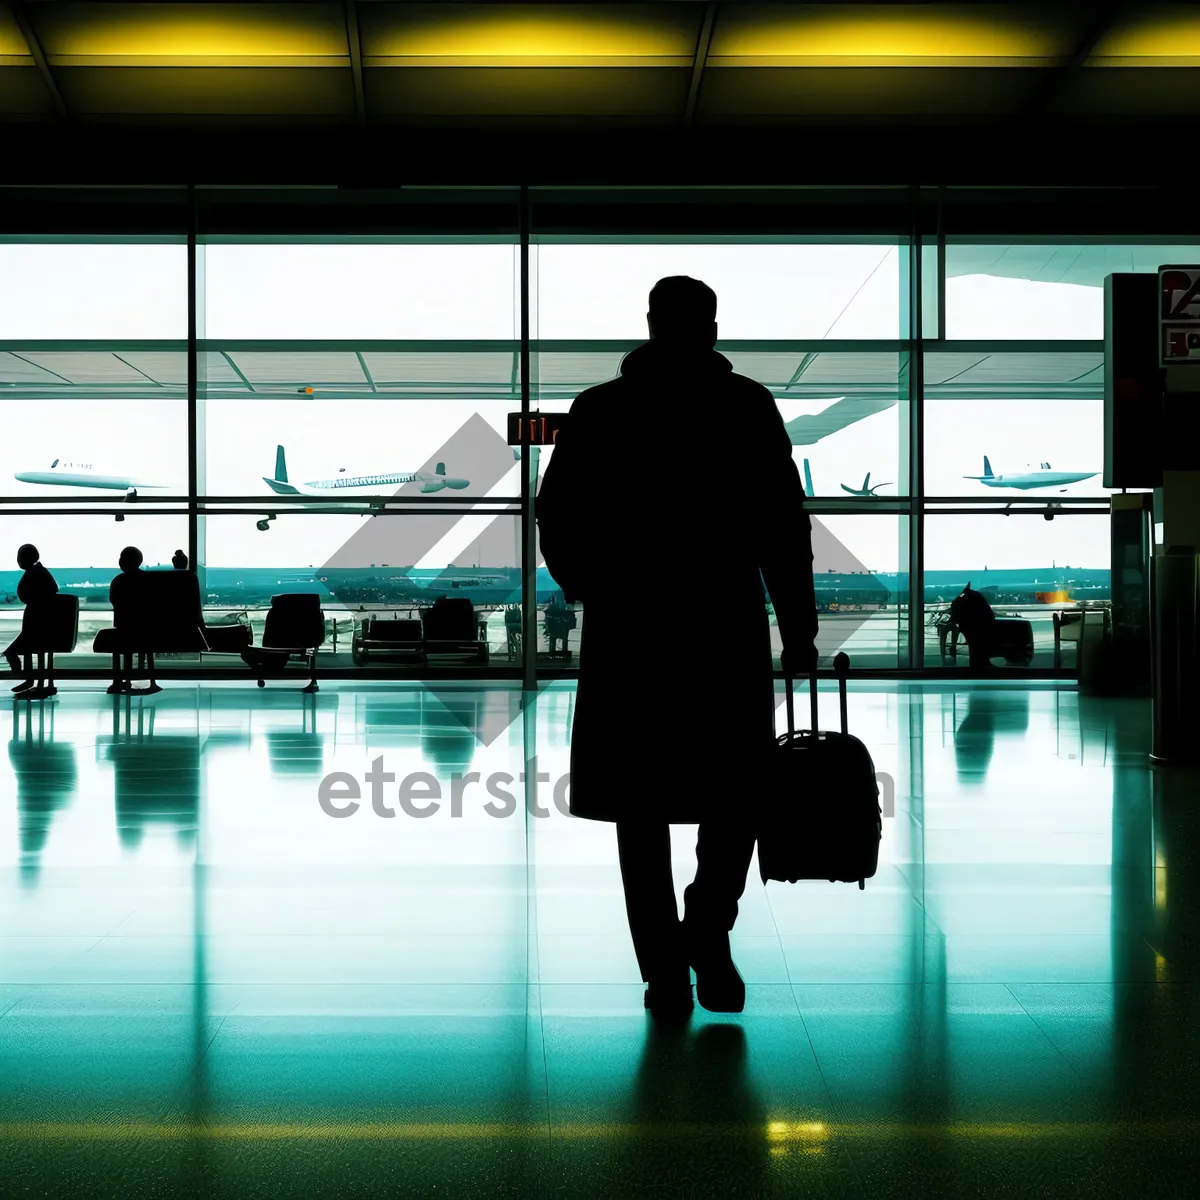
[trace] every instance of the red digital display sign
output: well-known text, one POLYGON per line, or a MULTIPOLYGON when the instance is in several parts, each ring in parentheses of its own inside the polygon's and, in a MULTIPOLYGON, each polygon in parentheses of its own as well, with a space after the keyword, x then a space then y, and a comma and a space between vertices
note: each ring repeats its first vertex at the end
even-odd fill
POLYGON ((508 444, 514 446, 553 446, 567 418, 567 413, 524 413, 508 413, 508 444))

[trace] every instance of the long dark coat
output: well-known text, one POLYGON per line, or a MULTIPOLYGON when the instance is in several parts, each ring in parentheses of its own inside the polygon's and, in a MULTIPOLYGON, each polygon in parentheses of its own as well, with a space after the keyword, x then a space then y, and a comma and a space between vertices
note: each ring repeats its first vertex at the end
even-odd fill
POLYGON ((583 603, 579 677, 571 749, 571 813, 610 822, 648 815, 680 824, 698 821, 710 811, 751 801, 754 773, 772 744, 774 704, 766 582, 785 644, 811 643, 816 631, 810 524, 788 434, 773 398, 760 384, 732 372, 731 363, 713 349, 686 353, 652 340, 625 357, 619 378, 581 393, 556 444, 535 502, 545 564, 569 600, 583 603))
MULTIPOLYGON (((58 592, 58 586, 51 573, 40 561, 25 570, 18 582, 17 591, 18 600, 25 605, 22 621, 22 635, 37 642, 43 640, 48 628, 50 600, 58 592)), ((10 654, 18 649, 15 645, 9 649, 10 654)))

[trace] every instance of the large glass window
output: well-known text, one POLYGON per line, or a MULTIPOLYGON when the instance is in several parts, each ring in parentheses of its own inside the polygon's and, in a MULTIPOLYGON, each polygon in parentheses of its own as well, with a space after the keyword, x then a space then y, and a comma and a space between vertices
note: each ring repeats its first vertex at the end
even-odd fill
POLYGON ((976 514, 932 514, 925 517, 925 653, 927 665, 960 665, 965 653, 950 621, 949 604, 968 584, 987 599, 998 617, 1023 623, 1010 658, 1011 664, 1044 668, 1075 666, 1079 640, 1078 609, 1105 608, 1111 603, 1109 525, 1106 516, 1065 513, 1048 522, 1040 513, 1010 514, 981 512, 976 514), (1020 647, 1032 648, 1031 658, 1020 647))
MULTIPOLYGON (((543 411, 564 411, 583 389, 618 375, 623 355, 646 339, 648 292, 661 277, 683 274, 704 280, 717 292, 718 347, 737 371, 763 384, 773 395, 791 439, 797 469, 810 496, 833 500, 893 498, 909 493, 906 446, 909 415, 904 281, 908 248, 893 240, 829 243, 778 238, 568 240, 556 237, 538 241, 532 250, 534 280, 534 399, 543 411)), ((858 666, 894 669, 906 651, 907 587, 900 585, 899 520, 894 514, 830 517, 817 533, 820 602, 823 607, 822 653, 828 658, 844 647, 858 666)), ((682 513, 692 504, 720 502, 753 475, 754 463, 741 459, 737 432, 699 410, 683 419, 712 422, 713 484, 705 497, 678 496, 682 513)), ((624 450, 651 464, 657 447, 636 442, 624 447, 618 427, 614 432, 614 454, 624 450)), ((544 466, 553 450, 537 451, 544 466)))
MULTIPOLYGON (((272 595, 284 589, 319 592, 333 635, 322 650, 344 665, 369 663, 353 636, 369 620, 416 621, 438 597, 472 600, 481 642, 514 663, 503 617, 521 599, 519 511, 503 512, 496 502, 520 496, 519 460, 507 443, 507 415, 520 406, 518 253, 513 240, 377 241, 332 244, 219 242, 203 245, 203 337, 200 349, 200 408, 205 450, 201 485, 211 505, 203 524, 206 604, 217 610, 241 609, 255 629, 272 595), (215 515, 226 499, 241 512, 215 515)), ((403 660, 382 652, 373 661, 403 660)))
POLYGON ((69 339, 74 340, 186 338, 187 332, 187 257, 183 237, 172 243, 0 241, 0 339, 69 339))
POLYGON ((689 275, 706 281, 718 294, 718 326, 721 339, 892 339, 901 336, 901 249, 895 244, 815 244, 743 241, 674 243, 648 242, 542 243, 537 252, 537 317, 539 338, 645 339, 647 293, 655 281, 669 275, 689 275))
POLYGON ((965 244, 950 240, 946 246, 945 314, 947 339, 965 339, 1103 339, 1103 280, 1113 272, 1154 272, 1162 264, 1195 262, 1200 252, 1200 246, 1155 244, 1095 245, 1035 243, 976 242, 965 244))
POLYGON ((170 564, 173 551, 188 546, 188 525, 182 499, 188 491, 187 320, 187 252, 183 237, 170 241, 0 240, 0 498, 0 642, 7 646, 20 628, 23 613, 17 597, 17 547, 32 542, 62 591, 79 599, 79 632, 71 664, 90 665, 94 634, 112 623, 108 592, 122 548, 131 544, 142 550, 146 568, 170 564), (163 506, 176 512, 145 512, 163 506))
MULTIPOLYGON (((437 597, 471 598, 492 663, 516 664, 531 637, 546 670, 575 667, 583 622, 563 617, 560 592, 534 551, 536 614, 522 612, 523 479, 535 485, 554 447, 519 451, 508 445, 508 417, 522 405, 522 252, 514 232, 377 235, 206 235, 202 203, 195 272, 196 396, 190 398, 186 237, 11 238, 0 241, 0 518, 8 556, 29 540, 85 603, 80 646, 105 611, 108 580, 123 545, 138 544, 150 564, 166 564, 176 548, 192 554, 210 617, 261 625, 272 594, 311 589, 321 595, 331 623, 326 662, 361 666, 352 647, 366 620, 417 619, 437 597)), ((703 278, 718 294, 719 351, 771 392, 792 442, 794 462, 812 502, 823 656, 845 649, 856 667, 886 669, 959 662, 944 636, 948 602, 970 580, 1001 614, 1032 625, 1032 667, 1072 667, 1078 608, 1107 606, 1109 555, 1102 482, 1103 278, 1113 271, 1143 271, 1200 258, 1200 244, 1106 243, 973 236, 921 242, 922 287, 913 289, 914 251, 901 235, 654 234, 538 232, 536 202, 529 254, 530 401, 535 411, 563 412, 583 389, 617 375, 624 355, 645 339, 648 289, 671 273, 703 278), (910 598, 907 572, 919 552, 925 591, 910 598), (923 342, 912 338, 916 291, 921 292, 923 342)), ((713 481, 702 496, 678 496, 679 507, 723 502, 754 468, 740 456, 735 428, 712 428, 713 481)), ((627 443, 614 430, 614 463, 653 463, 655 445, 627 443)), ((0 571, 3 622, 16 627, 15 562, 0 571)))

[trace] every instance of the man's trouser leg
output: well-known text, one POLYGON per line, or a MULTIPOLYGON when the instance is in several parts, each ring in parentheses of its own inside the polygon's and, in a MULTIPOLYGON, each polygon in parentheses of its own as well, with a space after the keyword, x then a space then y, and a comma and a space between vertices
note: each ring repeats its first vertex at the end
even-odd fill
POLYGON ((691 936, 703 938, 729 933, 736 921, 739 901, 744 892, 756 838, 753 832, 740 821, 715 817, 700 822, 696 849, 697 867, 695 879, 685 890, 685 920, 691 936))
POLYGON ((617 822, 617 843, 629 925, 642 978, 647 982, 686 969, 672 873, 670 826, 662 821, 617 822))

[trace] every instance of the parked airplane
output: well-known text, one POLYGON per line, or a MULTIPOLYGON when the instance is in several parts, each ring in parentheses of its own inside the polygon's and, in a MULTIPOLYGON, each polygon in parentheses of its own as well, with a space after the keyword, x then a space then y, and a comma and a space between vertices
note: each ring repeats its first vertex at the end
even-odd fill
MULTIPOLYGON (((444 462, 438 462, 433 472, 415 471, 396 471, 371 474, 350 474, 342 467, 334 477, 293 483, 289 480, 284 445, 277 445, 274 476, 262 478, 275 494, 283 496, 323 497, 342 496, 380 496, 386 489, 419 482, 421 493, 434 493, 444 489, 463 490, 471 483, 467 479, 447 476, 444 462)), ((260 531, 267 531, 272 520, 276 519, 275 514, 269 514, 255 524, 260 531)))
MULTIPOLYGON (((855 489, 845 484, 840 484, 841 489, 851 495, 865 497, 874 496, 877 489, 886 486, 890 486, 890 483, 880 483, 870 486, 870 472, 867 472, 861 488, 855 489)), ((804 483, 806 495, 811 496, 815 495, 813 487, 809 461, 806 457, 803 461, 804 473, 804 483)))
POLYGON ((1060 491, 1065 491, 1067 485, 1094 477, 1098 472, 1072 472, 1052 469, 1049 463, 1043 461, 1036 470, 1030 469, 1024 472, 995 474, 992 469, 989 458, 985 455, 983 461, 983 474, 979 476, 964 476, 965 479, 977 481, 988 487, 1003 487, 1027 490, 1049 487, 1058 487, 1060 491))
POLYGON ((39 485, 56 486, 66 486, 125 491, 129 499, 136 498, 138 487, 151 488, 161 488, 167 486, 135 478, 127 474, 105 474, 98 472, 93 463, 55 458, 48 469, 19 471, 14 476, 17 481, 39 485))

